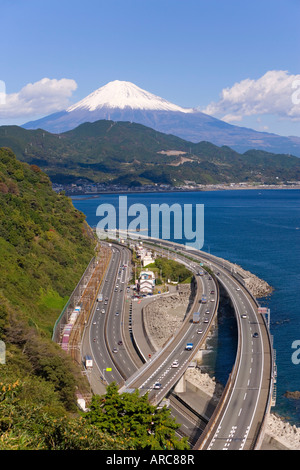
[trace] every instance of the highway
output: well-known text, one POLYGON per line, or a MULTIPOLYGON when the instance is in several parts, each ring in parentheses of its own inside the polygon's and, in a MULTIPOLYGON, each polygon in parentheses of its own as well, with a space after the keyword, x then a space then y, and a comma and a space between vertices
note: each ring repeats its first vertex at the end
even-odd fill
MULTIPOLYGON (((195 250, 188 250, 174 243, 158 241, 155 248, 151 239, 151 248, 159 251, 165 248, 173 258, 185 264, 194 272, 198 287, 195 302, 191 312, 200 310, 200 324, 192 323, 191 316, 187 317, 179 331, 174 334, 163 348, 156 353, 141 367, 137 366, 129 347, 124 342, 124 297, 129 275, 128 265, 130 261, 130 250, 113 244, 113 255, 102 287, 103 299, 107 299, 107 304, 100 307, 101 301, 95 307, 89 334, 89 347, 97 366, 93 368, 92 375, 96 372, 109 383, 116 380, 120 387, 120 392, 139 389, 141 394, 148 392, 149 400, 157 405, 172 389, 184 373, 205 338, 218 307, 218 285, 210 275, 197 276, 200 261, 209 266, 230 297, 236 314, 239 336, 238 350, 235 364, 216 415, 206 428, 195 445, 194 449, 231 450, 251 449, 264 418, 271 388, 272 361, 269 340, 263 318, 257 312, 257 305, 243 286, 217 258, 195 250), (207 304, 198 303, 203 292, 207 295, 207 304), (186 350, 187 343, 193 343, 192 350, 186 350), (100 312, 105 307, 105 314, 100 312)), ((196 419, 190 416, 190 422, 196 419)))
POLYGON ((93 359, 93 368, 87 371, 92 388, 99 393, 105 393, 105 383, 110 383, 114 381, 118 384, 121 384, 125 378, 131 376, 136 370, 136 366, 124 345, 122 329, 123 328, 124 300, 124 296, 129 279, 129 266, 131 257, 131 253, 128 249, 114 245, 112 248, 112 256, 101 286, 98 293, 103 295, 103 301, 95 303, 92 314, 90 323, 87 327, 82 342, 82 356, 91 355, 93 359))
MULTIPOLYGON (((194 272, 198 287, 194 304, 179 330, 170 338, 166 345, 149 359, 146 364, 139 369, 137 373, 124 383, 122 391, 134 389, 139 389, 141 394, 147 393, 151 402, 158 404, 174 386, 186 370, 188 366, 204 341, 217 311, 219 298, 218 295, 218 288, 213 278, 207 274, 202 276, 198 276, 199 269, 199 265, 185 259, 185 264, 194 272), (200 323, 193 323, 192 318, 192 314, 196 311, 200 311, 200 323), (207 303, 201 303, 202 294, 205 294, 207 298, 207 303), (192 351, 186 349, 187 343, 193 343, 192 351)), ((161 252, 160 248, 157 252, 161 252)))
POLYGON ((222 407, 222 411, 203 443, 203 435, 200 439, 198 445, 201 449, 222 450, 237 450, 250 449, 265 415, 271 389, 272 359, 268 337, 263 319, 257 311, 257 306, 247 291, 220 262, 216 263, 214 258, 206 254, 182 249, 175 244, 167 243, 168 248, 172 247, 181 253, 185 253, 194 258, 206 263, 215 272, 220 283, 222 283, 232 301, 235 311, 238 326, 239 342, 237 358, 231 376, 231 382, 228 393, 222 407))

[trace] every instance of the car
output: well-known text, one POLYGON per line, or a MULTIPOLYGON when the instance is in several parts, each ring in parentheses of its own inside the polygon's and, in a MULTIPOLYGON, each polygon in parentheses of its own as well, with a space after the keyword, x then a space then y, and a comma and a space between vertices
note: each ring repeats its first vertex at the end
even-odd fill
POLYGON ((253 335, 253 338, 257 338, 258 337, 258 333, 256 331, 253 335))
POLYGON ((161 384, 157 382, 157 383, 154 384, 153 389, 161 389, 162 385, 161 384))
POLYGON ((120 340, 118 343, 118 345, 123 345, 123 342, 120 340))
POLYGON ((117 348, 113 348, 112 352, 115 353, 119 352, 118 351, 117 348))
POLYGON ((103 308, 101 311, 102 315, 103 314, 105 313, 105 309, 103 308))
POLYGON ((216 300, 213 298, 209 300, 212 302, 214 302, 216 300))
POLYGON ((93 325, 96 325, 98 323, 95 321, 93 321, 93 325))
POLYGON ((119 314, 119 312, 116 312, 115 315, 118 316, 119 314))
POLYGON ((246 314, 242 314, 241 317, 242 318, 247 318, 247 315, 246 314))
POLYGON ((212 289, 210 293, 213 294, 216 292, 213 290, 212 289))
POLYGON ((178 360, 174 360, 171 366, 173 368, 177 368, 179 365, 179 361, 178 360))
POLYGON ((197 334, 199 334, 203 333, 203 330, 202 329, 198 329, 197 332, 197 334))
POLYGON ((241 290, 238 286, 236 289, 236 291, 240 291, 241 290))
POLYGON ((206 318, 204 321, 204 323, 208 323, 208 319, 206 318))
POLYGON ((209 314, 210 312, 210 310, 206 310, 205 313, 205 314, 209 314))

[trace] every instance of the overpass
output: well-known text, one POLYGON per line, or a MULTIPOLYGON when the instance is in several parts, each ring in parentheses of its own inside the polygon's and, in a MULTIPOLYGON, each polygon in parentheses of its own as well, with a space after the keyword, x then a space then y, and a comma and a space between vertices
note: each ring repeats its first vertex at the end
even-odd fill
MULTIPOLYGON (((124 346, 122 356, 126 357, 126 367, 117 361, 111 346, 107 348, 106 358, 98 370, 101 375, 102 366, 104 371, 105 365, 110 364, 120 385, 120 392, 138 388, 142 394, 148 392, 150 401, 157 404, 166 396, 182 376, 204 341, 214 320, 218 306, 218 282, 226 290, 233 304, 238 328, 238 344, 236 360, 219 404, 193 449, 250 449, 259 448, 264 429, 265 419, 270 409, 274 379, 272 343, 264 316, 259 313, 259 306, 238 277, 224 261, 200 251, 186 249, 181 245, 175 243, 152 239, 144 243, 159 252, 167 251, 173 258, 187 265, 195 272, 199 267, 199 262, 207 264, 214 273, 211 286, 206 275, 201 279, 197 277, 198 292, 210 292, 212 284, 217 295, 211 304, 213 308, 202 332, 198 333, 199 327, 191 322, 191 317, 187 316, 180 329, 167 343, 162 349, 155 354, 143 365, 137 363, 124 346), (187 352, 185 348, 187 342, 193 342, 193 349, 187 352), (180 364, 176 367, 171 367, 175 360, 180 364), (160 384, 159 388, 154 388, 154 384, 160 384)), ((117 266, 122 258, 122 248, 114 246, 114 250, 119 257, 119 262, 113 267, 113 281, 117 280, 117 266)), ((205 318, 205 311, 200 305, 201 321, 205 318)), ((191 313, 199 302, 199 297, 196 297, 191 313)), ((107 337, 103 335, 101 343, 110 342, 107 337)), ((106 325, 114 313, 110 312, 106 319, 106 325)), ((98 329, 104 331, 106 327, 102 324, 98 329)), ((105 377, 105 381, 112 381, 112 377, 105 377)), ((124 331, 119 330, 117 335, 124 335, 124 331)), ((119 304, 118 309, 122 309, 123 304, 119 304)), ((111 291, 112 298, 117 296, 111 291)), ((99 322, 94 319, 95 327, 99 322)), ((115 328, 111 322, 111 331, 115 328)))
POLYGON ((272 341, 265 317, 260 312, 259 305, 227 263, 211 255, 195 250, 189 250, 177 244, 159 240, 159 244, 175 251, 178 260, 183 256, 196 261, 206 263, 214 271, 217 278, 229 295, 233 304, 238 328, 238 344, 236 360, 226 386, 222 397, 216 410, 194 448, 199 449, 252 449, 259 448, 263 438, 265 422, 271 406, 273 389, 275 378, 274 374, 272 341))

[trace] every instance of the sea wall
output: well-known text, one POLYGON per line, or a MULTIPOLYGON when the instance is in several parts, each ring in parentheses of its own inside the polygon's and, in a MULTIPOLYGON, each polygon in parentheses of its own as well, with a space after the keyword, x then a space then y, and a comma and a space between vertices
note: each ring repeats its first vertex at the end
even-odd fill
POLYGON ((180 284, 175 292, 173 293, 161 296, 144 307, 144 318, 146 330, 155 349, 157 350, 162 347, 171 336, 177 331, 190 307, 191 302, 193 297, 193 293, 190 284, 180 284))

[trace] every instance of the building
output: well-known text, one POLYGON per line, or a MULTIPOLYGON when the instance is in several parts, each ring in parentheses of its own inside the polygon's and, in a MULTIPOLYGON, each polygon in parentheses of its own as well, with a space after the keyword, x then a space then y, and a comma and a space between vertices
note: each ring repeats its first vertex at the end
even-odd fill
POLYGON ((139 284, 139 291, 142 293, 152 293, 155 286, 155 274, 151 271, 145 270, 147 271, 143 271, 140 273, 139 284))

